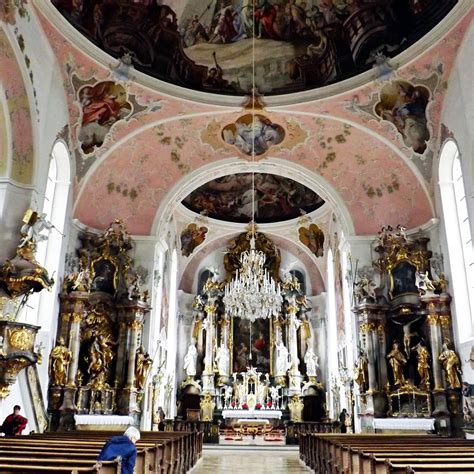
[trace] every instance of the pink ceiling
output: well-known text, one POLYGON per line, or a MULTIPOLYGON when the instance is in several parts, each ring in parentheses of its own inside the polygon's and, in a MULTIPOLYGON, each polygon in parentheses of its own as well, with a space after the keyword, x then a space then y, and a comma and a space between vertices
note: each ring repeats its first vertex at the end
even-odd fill
MULTIPOLYGON (((318 133, 314 133, 316 119, 305 116, 296 116, 300 126, 314 134, 304 142, 288 150, 282 146, 270 151, 272 156, 294 162, 323 177, 341 196, 351 214, 357 234, 372 234, 377 232, 382 225, 401 223, 410 228, 423 224, 432 216, 428 199, 414 173, 403 160, 379 140, 362 131, 339 122, 327 119, 317 126, 318 133), (358 143, 363 149, 353 145, 358 143)), ((127 141, 110 154, 98 167, 87 182, 77 203, 74 215, 86 224, 100 229, 118 215, 125 219, 132 233, 146 235, 150 233, 154 216, 161 201, 180 178, 206 164, 215 163, 236 153, 229 147, 216 150, 200 141, 200 135, 210 121, 208 116, 172 122, 151 128, 127 141), (179 138, 180 148, 175 144, 179 138)), ((288 124, 283 114, 268 114, 273 121, 287 128, 288 124)), ((218 116, 223 125, 235 120, 236 114, 218 116)))
MULTIPOLYGON (((287 130, 287 139, 282 144, 272 147, 261 159, 271 156, 295 163, 322 177, 338 194, 351 216, 356 233, 361 235, 374 234, 385 224, 402 224, 409 228, 420 226, 433 216, 429 195, 432 191, 431 175, 433 152, 439 144, 440 112, 448 78, 459 46, 472 15, 472 11, 452 31, 417 59, 396 72, 393 77, 424 85, 430 89, 431 99, 427 111, 431 139, 422 157, 405 145, 400 134, 389 121, 377 119, 372 110, 382 83, 374 82, 345 94, 322 100, 273 109, 272 113, 262 112, 287 130)), ((132 234, 149 235, 159 205, 180 179, 203 166, 234 156, 248 160, 220 139, 220 129, 245 113, 227 112, 221 107, 174 99, 134 83, 128 86, 128 93, 135 95, 138 103, 148 106, 159 103, 160 107, 129 120, 122 120, 115 125, 93 157, 84 157, 77 142, 77 131, 80 124, 80 111, 71 79, 74 74, 83 80, 111 80, 110 72, 73 47, 46 19, 42 18, 42 24, 60 64, 68 99, 71 131, 71 147, 76 148, 76 160, 94 163, 87 174, 77 178, 75 216, 87 225, 103 229, 116 217, 123 218, 132 234)))
POLYGON ((11 174, 13 179, 24 184, 31 184, 33 177, 34 164, 33 159, 33 150, 32 127, 28 96, 22 77, 21 71, 11 44, 3 28, 0 25, 0 83, 4 88, 7 103, 11 130, 14 147, 12 155, 12 169, 11 174))

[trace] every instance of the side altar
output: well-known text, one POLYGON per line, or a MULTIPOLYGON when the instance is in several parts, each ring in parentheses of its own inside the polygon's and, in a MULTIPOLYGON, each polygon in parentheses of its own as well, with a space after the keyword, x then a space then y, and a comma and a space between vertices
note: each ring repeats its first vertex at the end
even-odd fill
POLYGON ((321 421, 326 418, 324 388, 319 380, 318 351, 314 330, 310 323, 311 306, 296 274, 280 269, 280 252, 271 240, 251 223, 249 231, 241 234, 230 242, 224 259, 225 277, 221 280, 217 272, 212 272, 199 293, 195 295, 193 304, 194 318, 184 362, 185 378, 182 383, 178 395, 180 409, 179 416, 186 420, 212 421, 219 424, 222 430, 237 425, 268 424, 270 428, 282 428, 286 422, 321 421), (259 291, 268 295, 268 305, 262 310, 258 303, 252 302, 242 310, 242 302, 246 296, 243 288, 249 281, 259 287, 259 291))

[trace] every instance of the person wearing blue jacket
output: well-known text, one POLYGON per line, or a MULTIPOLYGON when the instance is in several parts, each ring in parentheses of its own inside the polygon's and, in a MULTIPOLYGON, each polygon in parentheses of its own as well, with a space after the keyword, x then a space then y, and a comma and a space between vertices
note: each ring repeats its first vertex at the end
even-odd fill
POLYGON ((134 474, 134 468, 137 455, 136 443, 140 438, 140 433, 138 429, 134 427, 129 427, 122 436, 113 436, 104 446, 98 457, 98 461, 107 461, 114 460, 120 457, 122 461, 121 470, 122 474, 134 474))

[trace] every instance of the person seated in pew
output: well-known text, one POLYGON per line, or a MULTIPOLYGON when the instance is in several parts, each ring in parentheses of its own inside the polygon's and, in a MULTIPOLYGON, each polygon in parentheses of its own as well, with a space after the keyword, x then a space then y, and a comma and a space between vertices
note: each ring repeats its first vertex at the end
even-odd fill
POLYGON ((121 469, 122 474, 133 474, 137 455, 136 443, 140 438, 140 433, 138 429, 134 427, 129 427, 122 436, 114 436, 106 443, 98 457, 98 461, 109 461, 121 458, 122 462, 121 469))
POLYGON ((28 422, 27 418, 20 415, 21 406, 15 404, 12 414, 8 415, 0 428, 0 432, 4 433, 5 436, 16 436, 21 435, 26 426, 28 422))

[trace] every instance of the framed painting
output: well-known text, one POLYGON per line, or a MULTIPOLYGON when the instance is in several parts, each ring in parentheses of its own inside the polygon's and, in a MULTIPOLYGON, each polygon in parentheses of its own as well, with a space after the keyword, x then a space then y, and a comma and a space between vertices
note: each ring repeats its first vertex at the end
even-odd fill
POLYGON ((272 354, 273 340, 272 323, 271 319, 258 319, 252 323, 249 320, 236 317, 232 319, 232 344, 231 351, 232 357, 231 366, 234 373, 246 372, 248 367, 252 366, 262 373, 272 373, 272 354))
POLYGON ((402 260, 395 266, 393 268, 390 273, 390 295, 392 299, 403 294, 412 293, 418 294, 418 289, 415 284, 417 267, 408 260, 402 260))

